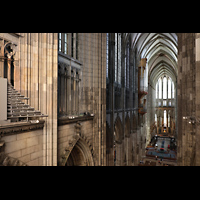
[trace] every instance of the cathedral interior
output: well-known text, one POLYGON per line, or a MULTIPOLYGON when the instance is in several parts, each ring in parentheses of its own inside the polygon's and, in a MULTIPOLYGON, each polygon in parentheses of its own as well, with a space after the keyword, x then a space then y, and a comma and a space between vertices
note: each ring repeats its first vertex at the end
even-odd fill
POLYGON ((200 166, 200 131, 198 127, 200 123, 200 33, 0 33, 0 166, 200 166))

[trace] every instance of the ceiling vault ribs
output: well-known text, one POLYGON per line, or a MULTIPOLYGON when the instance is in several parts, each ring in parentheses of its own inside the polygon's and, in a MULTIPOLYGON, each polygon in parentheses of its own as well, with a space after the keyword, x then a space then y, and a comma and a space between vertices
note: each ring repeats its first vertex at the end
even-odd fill
POLYGON ((138 56, 141 58, 147 58, 148 64, 148 72, 149 82, 154 85, 161 76, 165 74, 169 76, 175 81, 178 74, 177 61, 178 45, 177 43, 178 41, 176 33, 131 33, 131 45, 133 49, 137 49, 138 56))

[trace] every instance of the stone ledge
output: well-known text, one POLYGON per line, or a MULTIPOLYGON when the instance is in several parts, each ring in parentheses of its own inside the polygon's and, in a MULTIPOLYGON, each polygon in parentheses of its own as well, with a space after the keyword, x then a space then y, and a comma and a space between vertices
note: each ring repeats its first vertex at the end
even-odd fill
POLYGON ((81 116, 71 119, 67 118, 69 117, 60 117, 58 120, 58 124, 59 126, 62 125, 73 123, 77 123, 79 121, 84 121, 93 120, 94 116, 81 116))
POLYGON ((25 122, 21 122, 11 123, 0 126, 0 138, 6 134, 7 135, 18 133, 21 133, 30 131, 34 130, 41 129, 44 127, 45 120, 39 120, 39 122, 37 123, 25 122))

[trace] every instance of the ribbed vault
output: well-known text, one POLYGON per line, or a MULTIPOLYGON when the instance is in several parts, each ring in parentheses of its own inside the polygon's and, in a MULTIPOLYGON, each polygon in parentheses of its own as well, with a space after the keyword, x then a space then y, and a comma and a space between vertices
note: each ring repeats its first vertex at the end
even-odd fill
POLYGON ((176 33, 131 33, 131 45, 132 49, 136 50, 137 53, 140 58, 147 58, 147 65, 149 82, 153 85, 155 86, 156 83, 159 77, 163 75, 167 75, 171 77, 174 83, 178 74, 177 63, 177 37, 176 33))
MULTIPOLYGON (((170 120, 171 125, 170 130, 170 135, 174 130, 175 124, 177 124, 176 100, 176 96, 170 98, 170 101, 166 100, 160 100, 164 98, 164 85, 162 81, 162 88, 161 90, 162 98, 156 99, 156 84, 159 78, 164 76, 172 78, 174 88, 177 88, 178 65, 177 61, 178 57, 178 38, 176 33, 132 33, 128 36, 131 38, 131 44, 132 52, 135 53, 136 63, 138 65, 141 58, 147 58, 147 63, 145 68, 144 77, 144 85, 148 87, 147 106, 148 109, 146 117, 146 127, 153 127, 155 120, 155 114, 157 114, 159 121, 159 129, 156 130, 157 132, 162 131, 163 133, 164 121, 164 108, 169 107, 166 112, 166 116, 170 113, 170 120), (168 110, 172 110, 176 113, 173 114, 168 110), (162 123, 162 127, 160 127, 160 122, 162 123)), ((146 129, 147 133, 146 137, 148 143, 151 139, 152 133, 150 129, 146 129)), ((177 94, 176 91, 172 94, 177 94)), ((165 95, 167 93, 165 88, 165 95)))

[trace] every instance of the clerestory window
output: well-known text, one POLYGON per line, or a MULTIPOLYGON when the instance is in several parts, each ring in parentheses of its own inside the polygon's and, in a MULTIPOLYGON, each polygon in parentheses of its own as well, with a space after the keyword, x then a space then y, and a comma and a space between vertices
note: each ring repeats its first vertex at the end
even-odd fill
POLYGON ((116 83, 121 84, 121 34, 119 33, 115 33, 115 81, 116 83))
POLYGON ((64 54, 71 56, 71 57, 77 59, 78 61, 79 56, 78 52, 79 48, 78 33, 58 33, 58 51, 63 53, 64 54))

